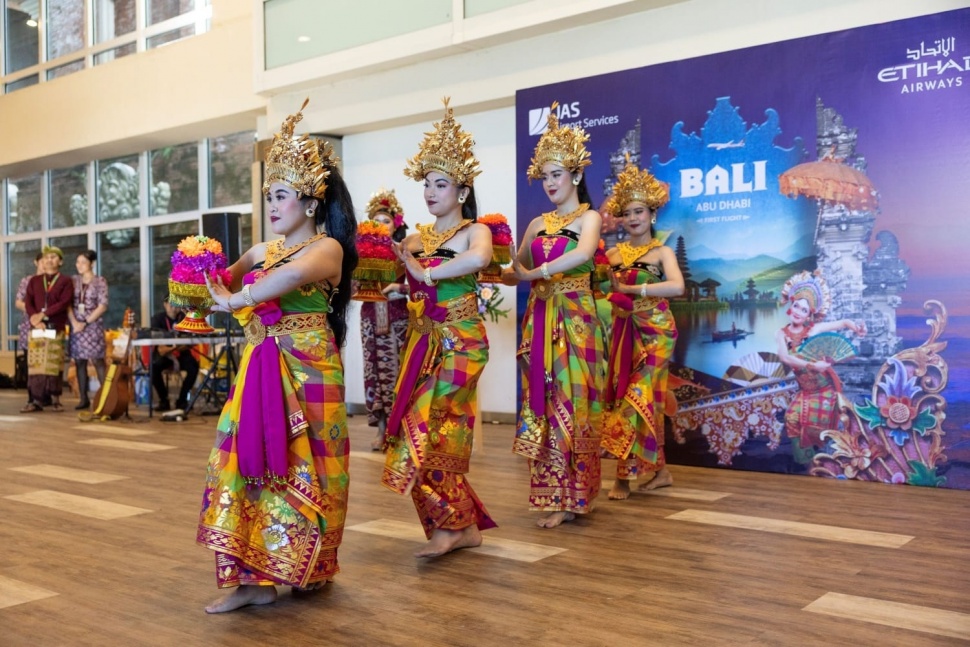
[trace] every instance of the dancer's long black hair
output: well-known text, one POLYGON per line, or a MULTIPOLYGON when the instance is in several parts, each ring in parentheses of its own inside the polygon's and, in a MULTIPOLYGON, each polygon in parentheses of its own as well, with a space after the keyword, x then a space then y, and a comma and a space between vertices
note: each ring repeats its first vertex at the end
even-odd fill
POLYGON ((577 187, 577 196, 580 203, 585 203, 589 204, 591 209, 595 208, 587 186, 585 173, 584 172, 577 187))
POLYGON ((468 188, 469 192, 462 206, 462 218, 477 222, 477 218, 478 208, 473 185, 462 185, 458 188, 468 188))
POLYGON ((315 220, 318 227, 322 226, 329 237, 337 241, 341 246, 343 253, 340 281, 336 292, 331 295, 330 304, 331 309, 327 317, 338 347, 342 347, 347 334, 346 310, 350 299, 352 274, 358 263, 358 253, 356 247, 357 224, 350 194, 337 168, 333 166, 326 181, 327 186, 322 202, 322 208, 317 209, 315 220))

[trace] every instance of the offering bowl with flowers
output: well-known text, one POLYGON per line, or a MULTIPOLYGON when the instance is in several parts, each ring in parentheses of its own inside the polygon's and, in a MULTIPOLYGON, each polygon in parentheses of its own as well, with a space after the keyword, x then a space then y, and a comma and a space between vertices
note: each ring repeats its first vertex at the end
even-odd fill
POLYGON ((492 259, 489 265, 478 273, 478 281, 488 283, 500 283, 503 266, 511 263, 511 252, 512 236, 510 227, 505 216, 499 213, 485 214, 477 220, 480 224, 485 224, 492 232, 492 259))
POLYGON ((358 287, 352 299, 365 302, 375 302, 386 301, 387 297, 383 294, 381 285, 393 282, 397 277, 397 261, 393 251, 390 231, 386 225, 372 220, 365 220, 358 225, 356 242, 359 258, 358 264, 353 274, 353 279, 358 282, 358 287))
POLYGON ((169 302, 175 307, 182 309, 186 315, 183 320, 175 325, 174 329, 179 331, 200 334, 208 334, 215 331, 205 320, 214 302, 206 285, 206 277, 213 282, 220 280, 227 286, 231 283, 231 275, 227 268, 227 259, 222 249, 221 243, 215 239, 200 235, 186 237, 179 243, 177 249, 171 257, 172 269, 169 279, 169 302))

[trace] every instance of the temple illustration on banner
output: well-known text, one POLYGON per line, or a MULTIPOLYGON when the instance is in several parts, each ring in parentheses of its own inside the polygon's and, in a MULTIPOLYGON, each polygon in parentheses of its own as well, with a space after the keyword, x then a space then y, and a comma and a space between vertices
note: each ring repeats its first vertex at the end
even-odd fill
MULTIPOLYGON (((927 301, 929 337, 921 346, 902 350, 895 317, 910 274, 894 234, 884 229, 875 234, 876 247, 870 255, 870 244, 879 214, 879 193, 866 173, 867 161, 857 150, 858 129, 847 127, 837 110, 816 99, 816 161, 798 163, 793 155, 804 155, 799 140, 788 150, 771 144, 779 132, 777 113, 766 109, 767 120, 748 129, 727 97, 719 99, 702 131, 704 139, 681 132, 681 122, 673 127, 671 148, 686 154, 683 162, 652 163, 658 177, 671 183, 673 195, 683 165, 707 163, 707 182, 721 168, 732 168, 735 175, 718 186, 731 187, 745 178, 741 148, 760 139, 762 146, 749 152, 782 172, 762 184, 775 190, 774 197, 764 194, 749 202, 751 210, 792 222, 814 215, 808 238, 795 234, 789 249, 747 256, 736 265, 752 260, 752 276, 731 278, 731 288, 718 295, 717 288, 728 282, 714 272, 730 266, 702 256, 692 277, 690 253, 706 246, 686 239, 695 232, 694 223, 718 222, 716 218, 693 217, 692 211, 702 211, 698 201, 677 205, 681 215, 667 244, 674 248, 689 287, 683 301, 715 300, 732 310, 723 317, 754 307, 766 311, 761 325, 777 327, 778 299, 797 280, 814 282, 825 293, 824 322, 852 321, 859 334, 846 329, 826 334, 813 351, 831 365, 831 386, 817 392, 807 371, 795 373, 778 359, 777 345, 766 344, 764 335, 751 339, 761 347, 748 347, 721 376, 699 370, 692 361, 671 366, 671 385, 679 404, 668 431, 685 452, 668 443, 669 455, 690 463, 702 442, 720 465, 728 465, 751 450, 776 471, 801 471, 820 476, 931 486, 943 486, 947 480, 937 471, 945 461, 942 424, 947 403, 942 394, 949 373, 939 340, 948 320, 943 303, 927 301), (778 206, 778 200, 789 200, 790 207, 778 206), (732 157, 718 156, 727 147, 732 157), (671 173, 661 176, 668 163, 671 173)), ((610 154, 611 176, 603 182, 606 196, 627 158, 640 162, 640 120, 610 154)), ((680 345, 698 333, 696 312, 684 321, 680 345)), ((604 238, 610 246, 624 235, 616 223, 604 222, 604 238)), ((710 189, 696 200, 712 202, 710 189)), ((703 343, 718 342, 716 329, 705 331, 714 338, 703 343)))

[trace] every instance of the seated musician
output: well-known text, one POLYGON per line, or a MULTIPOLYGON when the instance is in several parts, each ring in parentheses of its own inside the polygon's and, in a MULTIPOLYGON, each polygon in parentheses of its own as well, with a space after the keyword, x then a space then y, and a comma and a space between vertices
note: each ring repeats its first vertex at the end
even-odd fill
MULTIPOLYGON (((160 345, 154 347, 152 358, 152 382, 159 399, 158 411, 167 411, 171 409, 167 385, 163 372, 167 370, 185 371, 186 374, 181 386, 180 392, 175 404, 176 409, 186 409, 188 402, 188 397, 199 373, 199 363, 190 346, 160 345)), ((164 310, 153 315, 151 325, 152 331, 164 331, 166 337, 181 336, 179 332, 174 330, 174 326, 184 318, 184 313, 170 303, 167 295, 163 302, 164 310)))

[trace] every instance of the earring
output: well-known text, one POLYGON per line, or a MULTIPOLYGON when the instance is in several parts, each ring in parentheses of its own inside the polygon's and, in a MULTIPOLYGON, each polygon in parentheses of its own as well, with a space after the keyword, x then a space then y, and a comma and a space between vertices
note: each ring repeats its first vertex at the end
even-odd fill
POLYGON ((652 218, 651 220, 651 224, 656 224, 657 220, 656 218, 652 218))
POLYGON ((315 210, 312 208, 307 208, 305 212, 306 217, 309 218, 313 218, 315 215, 315 210))
POLYGON ((459 196, 458 201, 460 204, 464 204, 466 198, 463 196, 459 196))
POLYGON ((581 177, 574 177, 572 181, 572 183, 574 186, 578 186, 579 185, 581 181, 581 177))

